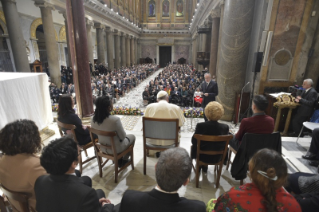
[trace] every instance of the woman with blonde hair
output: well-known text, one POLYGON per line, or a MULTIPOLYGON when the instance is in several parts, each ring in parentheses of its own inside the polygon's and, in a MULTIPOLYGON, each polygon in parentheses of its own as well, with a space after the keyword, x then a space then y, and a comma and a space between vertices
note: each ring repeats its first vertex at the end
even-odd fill
POLYGON ((287 164, 280 154, 273 150, 267 149, 263 149, 256 152, 249 162, 249 175, 252 182, 238 187, 234 187, 219 197, 214 208, 214 211, 251 211, 284 212, 301 212, 301 208, 293 196, 288 193, 283 187, 286 183, 288 174, 287 171, 287 164))
MULTIPOLYGON (((229 131, 228 125, 217 122, 224 114, 224 109, 222 105, 216 101, 212 101, 206 105, 205 109, 205 113, 208 120, 207 122, 202 122, 197 124, 194 134, 211 135, 216 135, 214 136, 223 135, 227 135, 229 131)), ((201 150, 205 150, 207 151, 211 150, 216 151, 224 150, 225 146, 225 142, 208 142, 202 141, 200 146, 201 150)), ((200 155, 200 160, 204 162, 210 163, 214 163, 220 161, 221 155, 212 156, 210 155, 200 155)), ((196 158, 197 146, 197 141, 193 135, 192 139, 191 156, 192 160, 196 158)), ((207 166, 201 167, 202 171, 207 173, 207 166)))

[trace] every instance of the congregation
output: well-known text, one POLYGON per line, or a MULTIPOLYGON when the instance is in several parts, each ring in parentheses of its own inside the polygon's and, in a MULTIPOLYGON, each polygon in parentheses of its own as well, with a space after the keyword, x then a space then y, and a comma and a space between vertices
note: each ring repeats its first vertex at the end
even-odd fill
MULTIPOLYGON (((157 66, 153 64, 146 64, 134 65, 130 67, 122 67, 119 69, 109 70, 104 64, 95 65, 94 71, 91 71, 91 86, 92 92, 93 102, 95 102, 96 98, 107 95, 112 98, 118 97, 122 96, 141 82, 149 76, 153 72, 157 70, 157 66)), ((67 94, 74 95, 75 91, 73 81, 72 68, 63 66, 61 68, 61 87, 59 88, 52 82, 49 87, 50 92, 50 96, 53 103, 58 103, 60 95, 67 94)), ((90 70, 92 70, 92 66, 90 63, 90 70)))

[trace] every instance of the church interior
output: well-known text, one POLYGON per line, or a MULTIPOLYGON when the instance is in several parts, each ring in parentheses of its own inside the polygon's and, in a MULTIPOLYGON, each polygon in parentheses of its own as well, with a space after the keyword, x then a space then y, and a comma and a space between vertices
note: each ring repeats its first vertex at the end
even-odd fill
MULTIPOLYGON (((301 195, 310 193, 312 204, 305 204, 295 196, 299 209, 286 211, 319 211, 319 131, 319 79, 319 0, 75 0, 0 0, 0 153, 0 211, 41 211, 37 205, 36 209, 28 199, 35 193, 27 194, 27 210, 21 210, 11 194, 24 194, 22 190, 9 188, 3 173, 10 173, 2 161, 10 156, 4 135, 8 124, 24 119, 32 120, 38 128, 41 139, 41 150, 35 154, 42 159, 41 153, 52 141, 73 135, 80 148, 80 161, 75 168, 91 179, 93 189, 101 189, 112 204, 120 206, 124 204, 123 195, 129 190, 148 192, 158 186, 157 163, 163 154, 163 150, 178 146, 186 150, 191 157, 192 165, 188 183, 177 190, 179 197, 204 202, 207 211, 247 211, 239 207, 221 206, 219 198, 234 187, 255 183, 251 168, 251 157, 262 148, 274 149, 285 162, 289 182, 296 173, 306 173, 314 179, 311 189, 301 189, 301 195), (126 164, 123 158, 116 158, 120 153, 105 153, 99 142, 100 136, 95 137, 93 123, 100 103, 106 95, 111 108, 108 114, 118 119, 127 136, 123 138, 131 142, 129 135, 134 136, 130 159, 126 164), (200 149, 194 150, 192 145, 203 148, 192 141, 208 117, 208 122, 214 121, 227 127, 227 134, 213 134, 213 127, 207 135, 214 137, 230 135, 223 150, 209 149, 210 154, 221 154, 220 161, 214 165, 200 162, 200 149), (236 137, 250 121, 258 116, 266 116, 273 121, 270 133, 248 130, 244 133, 275 135, 279 138, 277 149, 268 145, 264 135, 263 144, 253 152, 248 153, 252 147, 236 137), (152 106, 166 99, 182 115, 176 123, 175 144, 163 148, 146 142, 155 138, 169 140, 170 128, 156 119, 169 117, 148 115, 152 106), (90 143, 81 144, 74 123, 63 122, 61 101, 67 97, 72 100, 72 108, 89 137, 90 143), (213 101, 217 103, 213 110, 221 106, 222 114, 213 121, 208 110, 213 101), (163 129, 147 126, 147 117, 153 117, 163 129), (241 159, 244 175, 239 177, 234 174, 241 159), (232 139, 240 145, 237 149, 230 145, 232 139), (207 90, 211 84, 217 86, 213 93, 207 90), (262 110, 258 101, 267 101, 262 110), (101 158, 105 166, 101 168, 101 158), (147 144, 152 149, 146 150, 147 144), (104 156, 111 158, 108 162, 104 156)), ((265 120, 255 123, 264 129, 268 127, 265 120)), ((283 183, 282 188, 295 195, 283 183)), ((164 110, 166 114, 172 113, 169 107, 164 110)), ((11 142, 11 148, 16 148, 17 143, 11 142)), ((279 207, 275 210, 260 210, 265 211, 280 211, 279 207)), ((275 179, 267 175, 266 179, 275 179)), ((121 206, 120 211, 127 211, 121 206)))

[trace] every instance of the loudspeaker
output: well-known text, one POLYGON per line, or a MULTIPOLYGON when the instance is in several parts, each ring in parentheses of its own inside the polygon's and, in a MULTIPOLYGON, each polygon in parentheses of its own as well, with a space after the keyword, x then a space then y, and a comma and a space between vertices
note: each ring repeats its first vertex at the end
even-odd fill
POLYGON ((254 72, 260 72, 263 58, 263 52, 257 52, 256 64, 255 67, 254 72))

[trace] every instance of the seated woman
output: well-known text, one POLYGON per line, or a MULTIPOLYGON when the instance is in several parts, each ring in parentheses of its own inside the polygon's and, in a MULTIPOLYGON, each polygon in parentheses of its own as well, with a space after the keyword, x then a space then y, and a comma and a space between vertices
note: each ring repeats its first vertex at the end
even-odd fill
MULTIPOLYGON (((0 132, 0 150, 2 151, 3 155, 0 161, 0 183, 9 190, 26 193, 31 196, 28 200, 30 206, 35 210, 36 204, 36 199, 34 191, 34 186, 36 179, 40 176, 47 174, 44 168, 40 164, 40 159, 36 154, 40 153, 42 146, 41 140, 38 128, 34 122, 30 120, 20 120, 7 124, 0 132)), ((16 210, 22 211, 17 201, 10 200, 11 203, 16 210)))
POLYGON ((295 198, 300 205, 302 209, 302 211, 319 211, 319 174, 306 173, 300 172, 298 172, 293 174, 289 174, 288 178, 288 182, 285 188, 288 192, 292 193, 295 198))
POLYGON ((267 149, 263 149, 256 152, 249 162, 249 172, 252 183, 248 183, 238 187, 232 188, 218 198, 214 210, 215 212, 224 211, 268 211, 281 212, 285 211, 290 212, 301 212, 301 209, 298 203, 283 187, 287 179, 287 164, 280 154, 273 150, 267 149))
MULTIPOLYGON (((194 134, 211 135, 227 135, 229 131, 229 129, 228 125, 220 123, 218 121, 224 114, 224 110, 223 106, 219 103, 215 101, 208 103, 205 109, 205 114, 208 120, 207 122, 198 123, 195 130, 194 134)), ((203 141, 202 143, 201 141, 201 150, 214 150, 216 151, 223 150, 225 146, 225 142, 215 142, 212 144, 211 142, 207 142, 203 141)), ((211 156, 209 155, 200 155, 200 160, 204 162, 211 163, 218 162, 222 156, 222 155, 211 156)), ((197 146, 197 140, 193 137, 192 136, 192 141, 191 158, 194 159, 196 158, 197 146)), ((206 171, 207 173, 207 167, 201 167, 205 173, 206 171)))
POLYGON ((83 127, 82 122, 80 118, 76 115, 74 110, 73 107, 74 107, 73 98, 69 95, 61 95, 59 101, 58 117, 58 121, 59 121, 65 124, 71 124, 76 126, 75 133, 78 144, 82 146, 90 142, 91 142, 90 134, 88 129, 84 125, 83 127))
POLYGON ((201 93, 199 89, 200 88, 197 88, 194 94, 194 100, 195 104, 200 105, 202 104, 203 98, 201 97, 201 93))
MULTIPOLYGON (((100 130, 112 132, 116 132, 117 136, 113 139, 116 147, 117 153, 121 153, 122 152, 132 145, 134 146, 135 140, 135 136, 131 134, 126 134, 123 127, 120 119, 118 116, 110 115, 110 113, 113 109, 113 105, 111 101, 108 96, 100 97, 96 100, 96 107, 94 115, 91 120, 91 127, 100 130)), ((98 136, 100 143, 104 145, 110 145, 111 141, 109 137, 102 136, 98 136)), ((120 167, 124 165, 128 162, 129 155, 125 155, 120 163, 120 167)), ((105 153, 112 154, 111 150, 110 152, 105 153)))

